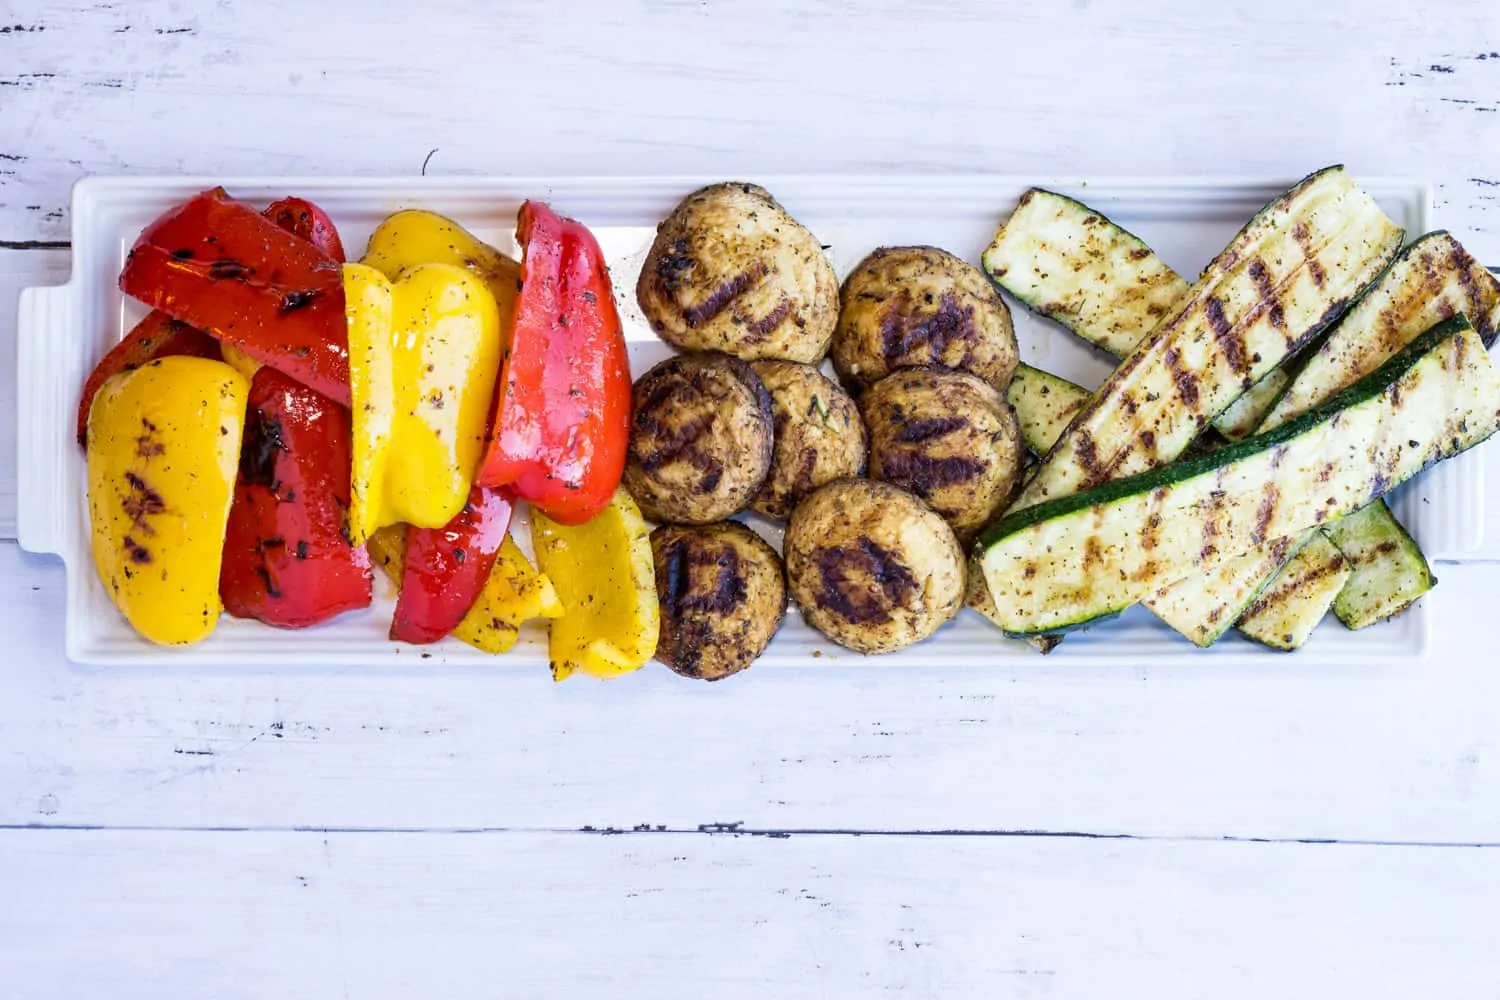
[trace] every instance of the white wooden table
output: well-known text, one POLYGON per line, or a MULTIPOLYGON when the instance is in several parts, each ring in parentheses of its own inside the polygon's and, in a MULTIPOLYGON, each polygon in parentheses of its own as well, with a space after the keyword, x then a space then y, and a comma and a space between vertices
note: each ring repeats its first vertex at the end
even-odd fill
MULTIPOLYGON (((657 668, 609 686, 473 670, 216 671, 87 669, 62 658, 62 566, 18 551, 14 526, 14 291, 67 276, 68 185, 87 173, 594 174, 985 171, 1058 176, 1184 174, 1293 178, 1322 163, 1437 182, 1439 218, 1484 259, 1500 264, 1500 15, 1494 3, 1266 2, 1234 9, 1187 0, 1013 4, 639 0, 591 4, 356 3, 0 2, 0 539, 0 997, 850 997, 858 995, 1111 997, 1496 997, 1500 982, 1500 662, 1493 639, 1500 575, 1496 564, 1439 565, 1432 656, 1399 668, 1329 670, 1312 650, 1250 670, 1189 665, 1125 671, 1040 661, 1023 669, 906 673, 854 668, 692 686, 657 668)), ((1500 558, 1500 503, 1490 502, 1487 557, 1500 558)))

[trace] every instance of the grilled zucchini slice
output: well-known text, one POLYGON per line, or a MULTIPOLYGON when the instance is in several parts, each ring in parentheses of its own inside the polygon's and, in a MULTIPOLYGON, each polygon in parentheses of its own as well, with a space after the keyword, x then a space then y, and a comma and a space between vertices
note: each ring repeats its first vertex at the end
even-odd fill
POLYGON ((1044 456, 1076 415, 1087 403, 1094 393, 1061 377, 1021 363, 1016 369, 1006 393, 1007 400, 1015 411, 1023 444, 1036 457, 1044 456))
POLYGON ((1220 412, 1310 338, 1331 323, 1399 248, 1402 232, 1339 166, 1312 174, 1259 212, 1209 267, 1172 313, 1124 360, 1060 439, 1013 507, 1019 509, 1153 468, 1178 457, 1220 412))
MULTIPOLYGON (((1261 423, 1268 431, 1303 412, 1375 368, 1444 316, 1466 314, 1483 344, 1493 345, 1500 316, 1500 284, 1448 233, 1440 231, 1423 236, 1404 249, 1301 366, 1295 378, 1261 423)), ((1263 631, 1266 620, 1319 620, 1334 603, 1340 618, 1352 628, 1368 626, 1400 612, 1433 587, 1435 579, 1419 548, 1391 514, 1382 499, 1363 510, 1352 527, 1324 526, 1335 547, 1313 545, 1266 586, 1266 593, 1276 595, 1280 611, 1250 616, 1263 631), (1328 581, 1344 578, 1347 595, 1337 602, 1328 581), (1291 586, 1295 577, 1319 581, 1317 585, 1291 586), (1327 567, 1309 565, 1319 558, 1330 560, 1327 567)), ((1228 587, 1208 574, 1173 585, 1177 603, 1204 608, 1204 621, 1189 625, 1189 635, 1244 599, 1245 588, 1228 587)), ((1286 634, 1306 638, 1312 628, 1266 632, 1284 642, 1286 634)), ((1236 557, 1235 562, 1247 565, 1254 555, 1236 557)))
POLYGON ((1031 310, 1056 321, 1090 343, 1119 358, 1129 354, 1150 331, 1178 305, 1191 287, 1140 239, 1095 210, 1069 197, 1034 187, 1026 191, 981 258, 981 266, 998 285, 1031 310))
MULTIPOLYGON (((1127 357, 1186 296, 1192 286, 1156 255, 1140 238, 1083 203, 1054 192, 1034 187, 1023 194, 1010 218, 1001 226, 980 262, 994 282, 1031 310, 1057 322, 1088 343, 1118 358, 1127 357)), ((1276 368, 1245 394, 1255 418, 1249 422, 1237 403, 1214 421, 1214 426, 1231 441, 1245 437, 1286 386, 1289 377, 1276 368)))
POLYGON ((1381 501, 1325 527, 1326 534, 1346 560, 1350 571, 1348 581, 1338 592, 1332 603, 1334 612, 1349 629, 1360 629, 1395 616, 1410 607, 1417 599, 1435 586, 1437 581, 1416 543, 1381 501))
POLYGON ((1308 533, 1306 544, 1286 564, 1250 606, 1236 624, 1242 634, 1266 646, 1286 652, 1300 648, 1325 616, 1328 605, 1346 584, 1351 574, 1351 567, 1335 545, 1319 530, 1308 533))
POLYGON ((979 557, 1001 626, 1014 635, 1058 633, 1112 615, 1164 586, 1200 570, 1219 552, 1242 552, 1273 539, 1291 537, 1361 507, 1434 462, 1470 448, 1500 429, 1500 381, 1479 338, 1461 314, 1437 324, 1377 369, 1311 411, 1267 433, 1175 464, 1017 510, 1003 518, 981 538, 979 557))

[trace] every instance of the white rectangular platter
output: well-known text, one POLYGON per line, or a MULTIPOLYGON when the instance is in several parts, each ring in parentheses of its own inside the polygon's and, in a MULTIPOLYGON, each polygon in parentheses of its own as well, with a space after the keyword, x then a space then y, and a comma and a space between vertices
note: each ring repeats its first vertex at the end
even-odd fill
MULTIPOLYGON (((634 306, 634 281, 657 224, 687 192, 720 178, 560 179, 96 178, 79 183, 73 197, 73 273, 67 285, 23 292, 19 325, 19 535, 23 548, 60 555, 67 565, 67 656, 75 662, 192 665, 316 664, 337 665, 427 662, 545 670, 545 636, 531 631, 511 654, 496 659, 451 639, 424 650, 387 640, 393 595, 378 574, 375 606, 311 630, 288 632, 226 617, 213 637, 193 647, 165 650, 140 640, 115 612, 90 563, 83 457, 71 433, 80 389, 91 366, 145 311, 116 288, 125 253, 143 227, 162 210, 200 190, 222 183, 236 196, 261 204, 290 193, 315 200, 333 215, 352 257, 384 215, 401 208, 426 208, 453 217, 482 238, 514 254, 513 224, 521 201, 537 197, 592 227, 609 259, 636 373, 667 354, 634 306)), ((824 177, 745 177, 767 186, 825 245, 841 276, 875 246, 920 243, 940 246, 974 262, 1026 187, 1036 184, 1076 196, 1141 236, 1181 273, 1194 276, 1257 209, 1293 181, 1085 180, 1051 177, 933 176, 898 178, 824 177)), ((1118 619, 1073 636, 1045 661, 968 610, 928 641, 900 653, 871 659, 839 649, 803 624, 794 611, 757 667, 823 669, 837 665, 893 668, 913 664, 970 669, 1002 661, 1023 661, 1054 670, 1081 663, 1145 667, 1166 658, 1190 658, 1208 664, 1264 662, 1279 656, 1232 634, 1208 651, 1198 650, 1137 608, 1118 619)), ((1395 512, 1433 560, 1460 559, 1483 544, 1481 448, 1425 473, 1392 498, 1395 512)), ((1421 605, 1390 623, 1350 633, 1330 617, 1300 654, 1310 666, 1408 660, 1425 650, 1427 614, 1421 605)), ((1092 387, 1102 380, 1112 361, 1011 302, 1023 360, 1092 387)), ((1424 184, 1370 178, 1361 182, 1411 238, 1428 230, 1432 192, 1424 184)), ((773 526, 756 524, 779 542, 773 526)))

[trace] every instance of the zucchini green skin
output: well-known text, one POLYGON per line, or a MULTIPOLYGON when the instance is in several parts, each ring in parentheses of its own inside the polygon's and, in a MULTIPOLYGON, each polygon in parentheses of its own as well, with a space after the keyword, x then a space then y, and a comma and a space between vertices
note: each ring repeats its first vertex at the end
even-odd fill
POLYGON ((1265 207, 1207 269, 1177 308, 1122 362, 1050 452, 1036 476, 1025 487, 1012 509, 1034 505, 1175 460, 1222 410, 1335 319, 1399 248, 1402 232, 1340 167, 1313 174, 1265 207))
MULTIPOLYGON (((1252 551, 1220 559, 1207 572, 1161 589, 1140 603, 1165 623, 1200 647, 1207 647, 1227 632, 1305 540, 1280 539, 1252 551)), ((1034 455, 1044 455, 1092 394, 1085 389, 1054 375, 1023 365, 1018 367, 1007 395, 1016 413, 1024 442, 1034 455)), ((997 615, 978 567, 970 567, 970 606, 993 620, 997 615)))
POLYGON ((1309 409, 1340 388, 1369 373, 1438 321, 1460 312, 1466 315, 1487 348, 1493 345, 1500 325, 1500 283, 1446 231, 1436 231, 1420 237, 1400 252, 1361 299, 1353 305, 1318 348, 1305 358, 1290 385, 1264 416, 1260 430, 1269 430, 1309 409))
POLYGON ((1333 611, 1348 629, 1359 629, 1387 620, 1405 610, 1436 585, 1437 581, 1417 544, 1380 501, 1327 526, 1324 531, 1348 562, 1350 576, 1332 602, 1333 611))
POLYGON ((1352 571, 1346 559, 1321 531, 1308 532, 1306 544, 1292 557, 1247 609, 1236 624, 1240 632, 1255 641, 1274 649, 1291 652, 1302 646, 1325 616, 1328 605, 1345 586, 1352 571))
POLYGON ((1128 354, 1187 294, 1190 285, 1158 257, 1142 240, 1091 208, 1069 197, 1034 187, 1026 191, 981 258, 981 266, 998 286, 1035 312, 1056 321, 1090 343, 1120 358, 1128 354))
MULTIPOLYGON (((1441 319, 1455 313, 1465 313, 1485 346, 1493 344, 1500 315, 1500 285, 1450 234, 1440 231, 1425 235, 1403 249, 1315 349, 1309 351, 1281 398, 1268 407, 1261 427, 1266 431, 1313 407, 1334 392, 1371 371, 1441 319)), ((1315 545, 1279 572, 1280 578, 1266 581, 1265 590, 1278 595, 1280 619, 1320 619, 1336 601, 1327 581, 1338 577, 1346 580, 1341 619, 1366 625, 1393 616, 1429 590, 1436 582, 1419 548, 1380 501, 1362 511, 1358 527, 1340 532, 1337 521, 1324 527, 1335 546, 1344 537, 1350 551, 1315 545), (1320 574, 1307 563, 1321 556, 1331 563, 1320 574), (1294 588, 1287 585, 1295 574, 1318 582, 1294 588), (1379 536, 1368 545, 1361 545, 1361 537, 1379 536)), ((1245 587, 1228 586, 1213 577, 1225 575, 1223 569, 1173 585, 1173 598, 1184 606, 1201 606, 1213 620, 1245 598, 1245 587)), ((1285 635, 1307 636, 1311 628, 1267 631, 1281 643, 1285 635)), ((1183 615, 1183 624, 1200 633, 1203 627, 1183 615)), ((1264 611, 1252 627, 1263 627, 1270 614, 1264 611)), ((1235 557, 1248 564, 1253 556, 1235 557)))
POLYGON ((1061 377, 1021 363, 1014 371, 1005 395, 1015 411, 1023 443, 1033 455, 1039 457, 1045 455, 1075 416, 1087 403, 1093 393, 1061 377))
MULTIPOLYGON (((1036 313, 1055 321, 1093 346, 1121 359, 1131 353, 1187 295, 1192 285, 1165 264, 1144 241, 1094 209, 1067 196, 1035 187, 1024 193, 1010 218, 1001 226, 980 262, 996 285, 1036 313)), ((1215 428, 1231 441, 1249 436, 1260 416, 1284 389, 1289 377, 1277 368, 1245 393, 1256 420, 1248 421, 1243 407, 1235 403, 1214 421, 1215 428)), ((1040 458, 1052 445, 1034 451, 1040 458)))
POLYGON ((1220 552, 1242 552, 1276 538, 1292 536, 1363 506, 1432 463, 1470 448, 1500 429, 1500 381, 1478 337, 1461 314, 1434 326, 1377 369, 1307 413, 1263 435, 1157 469, 1011 512, 981 535, 978 553, 999 622, 1008 633, 1026 635, 1064 632, 1118 612, 1171 582, 1193 574, 1220 552))

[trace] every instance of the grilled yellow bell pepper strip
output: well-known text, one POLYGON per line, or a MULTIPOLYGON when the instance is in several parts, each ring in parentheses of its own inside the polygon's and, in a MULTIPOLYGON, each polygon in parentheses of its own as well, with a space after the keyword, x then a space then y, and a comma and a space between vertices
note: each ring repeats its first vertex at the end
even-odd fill
POLYGON ((256 374, 262 366, 262 363, 231 344, 221 343, 220 348, 223 360, 241 374, 248 380, 253 380, 256 374))
POLYGON ((539 567, 556 587, 566 611, 550 624, 549 657, 554 678, 558 682, 578 672, 605 679, 639 669, 654 655, 659 633, 659 607, 648 528, 635 502, 623 488, 618 488, 608 505, 591 519, 577 526, 561 525, 532 508, 532 537, 539 567))
POLYGON ((222 608, 219 585, 225 531, 238 464, 249 387, 246 379, 227 364, 197 357, 169 356, 108 379, 96 395, 89 412, 86 455, 93 558, 99 575, 121 615, 144 637, 160 644, 187 644, 203 639, 215 629, 222 608))
MULTIPOLYGON (((510 650, 518 641, 520 624, 536 618, 555 618, 563 613, 563 606, 550 579, 536 570, 513 539, 507 535, 483 588, 465 616, 450 634, 481 651, 497 654, 510 650)), ((368 549, 372 559, 398 587, 403 578, 406 543, 406 526, 396 525, 382 528, 369 538, 368 549)))
POLYGON ((499 307, 502 336, 510 327, 522 275, 521 265, 518 261, 477 238, 457 223, 441 215, 423 210, 403 210, 388 216, 372 234, 361 262, 378 270, 393 279, 415 266, 428 263, 445 263, 464 267, 484 280, 499 307))
POLYGON ((501 337, 498 306, 482 279, 453 264, 429 263, 405 269, 394 279, 365 264, 343 265, 349 340, 353 427, 351 533, 359 545, 380 527, 401 522, 427 528, 441 528, 465 505, 484 442, 489 408, 500 361, 501 337))

